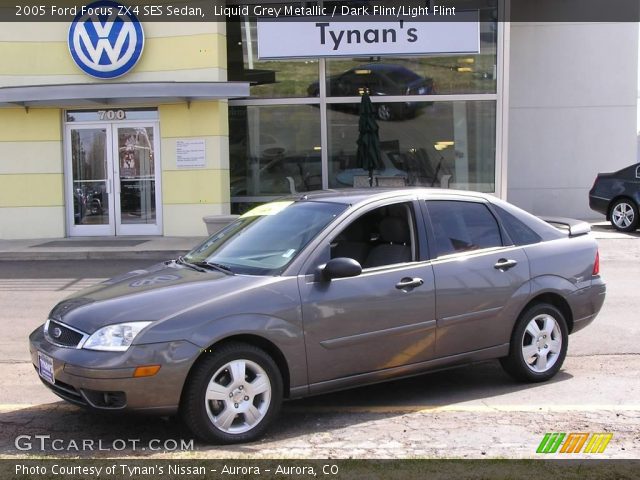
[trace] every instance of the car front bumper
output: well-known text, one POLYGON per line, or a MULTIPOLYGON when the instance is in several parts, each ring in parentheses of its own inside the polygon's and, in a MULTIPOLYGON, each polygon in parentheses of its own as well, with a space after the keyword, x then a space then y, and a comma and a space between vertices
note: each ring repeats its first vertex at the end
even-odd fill
POLYGON ((184 382, 192 365, 201 352, 201 348, 186 341, 179 341, 131 346, 126 352, 107 352, 55 346, 44 337, 43 327, 38 327, 29 337, 31 358, 36 371, 39 371, 39 352, 52 359, 54 380, 53 384, 41 377, 42 382, 58 396, 72 403, 100 411, 131 410, 168 415, 177 411, 184 382), (132 376, 137 366, 160 365, 160 369, 154 376, 138 377, 132 376))

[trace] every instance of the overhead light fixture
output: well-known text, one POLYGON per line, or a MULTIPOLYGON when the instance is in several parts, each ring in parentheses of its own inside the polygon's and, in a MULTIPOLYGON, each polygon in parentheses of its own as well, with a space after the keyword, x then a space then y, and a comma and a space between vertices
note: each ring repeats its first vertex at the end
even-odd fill
POLYGON ((468 73, 473 71, 473 69, 469 67, 459 67, 458 66, 457 71, 463 73, 468 73))

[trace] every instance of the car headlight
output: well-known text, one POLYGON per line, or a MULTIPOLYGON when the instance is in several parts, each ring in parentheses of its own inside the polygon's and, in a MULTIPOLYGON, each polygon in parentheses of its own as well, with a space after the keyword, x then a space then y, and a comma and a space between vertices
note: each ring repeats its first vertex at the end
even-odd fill
POLYGON ((86 349, 106 351, 126 351, 132 343, 136 336, 147 326, 153 322, 132 322, 110 325, 99 329, 90 336, 84 344, 82 348, 86 349))

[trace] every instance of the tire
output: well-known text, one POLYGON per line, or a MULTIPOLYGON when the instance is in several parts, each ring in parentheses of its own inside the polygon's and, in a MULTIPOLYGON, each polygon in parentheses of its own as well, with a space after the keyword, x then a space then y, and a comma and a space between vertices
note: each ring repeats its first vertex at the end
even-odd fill
POLYGON ((379 104, 376 110, 377 118, 382 121, 389 121, 393 119, 393 114, 391 106, 386 104, 379 104))
POLYGON ((195 366, 186 383, 182 397, 180 412, 185 424, 197 438, 208 443, 228 444, 253 441, 263 435, 280 410, 283 394, 282 376, 274 360, 264 351, 252 345, 234 342, 212 347, 211 353, 205 353, 195 366))
POLYGON ((510 345, 510 352, 508 356, 500 359, 502 366, 508 374, 517 380, 525 382, 543 382, 552 378, 560 369, 565 359, 568 345, 568 330, 566 321, 562 313, 552 305, 544 303, 539 303, 531 307, 521 314, 513 330, 510 345))
POLYGON ((637 230, 640 219, 637 205, 631 200, 624 198, 616 201, 611 205, 610 214, 610 221, 612 225, 616 230, 624 232, 631 232, 637 230))

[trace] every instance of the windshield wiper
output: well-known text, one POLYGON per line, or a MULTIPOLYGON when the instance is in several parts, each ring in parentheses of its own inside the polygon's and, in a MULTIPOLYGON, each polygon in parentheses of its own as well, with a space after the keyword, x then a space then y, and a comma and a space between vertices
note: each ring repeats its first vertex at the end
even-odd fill
POLYGON ((175 261, 175 263, 186 266, 195 270, 199 272, 206 272, 206 269, 205 269, 198 265, 190 262, 185 261, 183 256, 179 256, 175 261))
POLYGON ((228 267, 222 264, 217 263, 213 262, 202 261, 201 261, 191 263, 197 266, 219 271, 230 275, 234 275, 234 272, 228 267))

